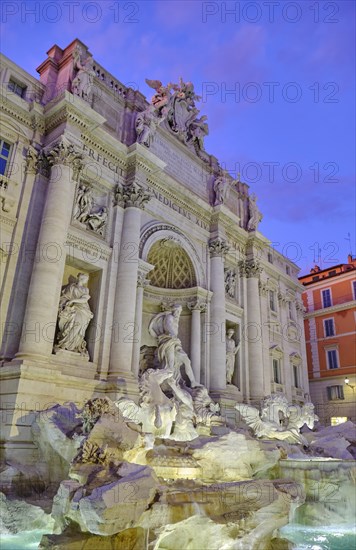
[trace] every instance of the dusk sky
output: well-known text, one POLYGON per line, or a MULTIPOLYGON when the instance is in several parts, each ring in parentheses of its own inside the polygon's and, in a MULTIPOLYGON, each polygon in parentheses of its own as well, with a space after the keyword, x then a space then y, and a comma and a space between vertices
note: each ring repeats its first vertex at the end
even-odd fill
POLYGON ((258 229, 275 243, 275 248, 296 262, 305 274, 315 262, 324 268, 346 261, 351 248, 356 255, 355 228, 355 4, 353 0, 326 2, 309 1, 209 2, 181 0, 130 2, 100 1, 4 1, 1 5, 1 51, 9 58, 36 77, 36 68, 46 57, 46 51, 55 43, 64 48, 76 37, 85 43, 96 60, 123 83, 138 89, 149 98, 154 93, 145 83, 145 78, 158 79, 165 83, 179 81, 179 77, 193 82, 197 94, 202 95, 201 113, 207 115, 210 133, 205 142, 207 151, 215 156, 235 178, 240 171, 241 177, 258 196, 258 204, 265 217, 258 229))

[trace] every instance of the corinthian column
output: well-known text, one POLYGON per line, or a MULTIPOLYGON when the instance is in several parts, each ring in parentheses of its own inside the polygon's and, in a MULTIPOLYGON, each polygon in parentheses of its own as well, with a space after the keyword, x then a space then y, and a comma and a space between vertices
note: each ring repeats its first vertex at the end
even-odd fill
POLYGON ((198 299, 187 304, 188 308, 192 311, 191 328, 191 342, 190 357, 195 380, 200 384, 201 372, 201 312, 204 312, 206 309, 206 303, 202 302, 198 299))
POLYGON ((137 328, 135 323, 136 301, 136 285, 138 274, 139 249, 141 218, 141 212, 151 196, 143 188, 134 183, 119 187, 116 196, 117 203, 125 209, 124 214, 120 248, 113 320, 113 326, 109 373, 110 378, 118 378, 123 375, 129 377, 131 373, 135 335, 137 328))
POLYGON ((210 264, 210 288, 213 293, 211 301, 210 314, 210 389, 215 390, 226 389, 226 354, 225 331, 225 319, 226 315, 225 300, 224 269, 224 258, 228 250, 226 242, 220 238, 209 240, 210 264))
POLYGON ((253 259, 245 261, 245 260, 239 262, 240 272, 241 276, 246 278, 246 285, 247 291, 246 296, 247 302, 246 306, 247 322, 245 327, 244 336, 247 342, 248 348, 249 366, 248 364, 250 387, 250 399, 261 399, 264 395, 264 380, 263 357, 262 348, 263 350, 260 302, 259 289, 259 276, 262 270, 257 261, 253 259))
POLYGON ((59 298, 66 255, 65 246, 75 192, 75 186, 74 181, 78 180, 79 173, 82 168, 82 157, 66 139, 62 138, 60 142, 44 154, 51 167, 51 172, 36 253, 36 259, 34 263, 28 295, 19 350, 15 357, 19 358, 35 356, 40 357, 46 357, 51 354, 52 350, 55 331, 59 298))
POLYGON ((140 260, 140 263, 138 271, 137 284, 136 307, 135 314, 135 327, 134 342, 132 360, 132 371, 135 377, 137 377, 139 371, 140 349, 141 338, 142 328, 142 319, 143 301, 144 291, 145 287, 149 285, 149 279, 146 279, 147 274, 155 267, 151 264, 149 264, 140 260))

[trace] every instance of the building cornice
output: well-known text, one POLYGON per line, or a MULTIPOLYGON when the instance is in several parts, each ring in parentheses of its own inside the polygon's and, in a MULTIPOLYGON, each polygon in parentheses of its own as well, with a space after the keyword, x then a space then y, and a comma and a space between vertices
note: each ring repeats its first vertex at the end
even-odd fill
POLYGON ((346 302, 325 308, 323 308, 308 312, 304 315, 304 319, 307 319, 319 316, 323 316, 353 308, 356 308, 356 300, 352 300, 347 302, 346 302))
MULTIPOLYGON (((320 289, 324 287, 329 287, 340 282, 340 279, 344 280, 351 279, 355 279, 355 269, 351 269, 346 271, 341 272, 334 275, 323 278, 318 281, 311 281, 303 285, 304 290, 316 290, 320 289)), ((332 270, 332 266, 329 270, 332 270)))
MULTIPOLYGON (((18 98, 20 102, 8 97, 6 93, 7 89, 3 84, 2 89, 0 93, 0 108, 4 113, 8 115, 13 119, 29 128, 32 128, 32 116, 29 110, 29 105, 24 99, 18 98)), ((13 94, 14 98, 18 97, 13 94)))

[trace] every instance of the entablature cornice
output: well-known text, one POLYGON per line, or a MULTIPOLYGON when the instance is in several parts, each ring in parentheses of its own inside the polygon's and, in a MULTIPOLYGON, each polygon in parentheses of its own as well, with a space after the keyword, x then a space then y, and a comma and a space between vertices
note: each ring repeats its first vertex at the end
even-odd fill
MULTIPOLYGON (((195 219, 199 219, 205 226, 209 227, 210 223, 210 217, 211 209, 210 205, 206 204, 202 201, 198 200, 192 203, 189 191, 184 189, 178 189, 171 185, 170 178, 164 174, 158 176, 157 174, 154 176, 147 177, 147 184, 153 195, 153 199, 160 200, 154 195, 156 194, 166 198, 179 207, 192 215, 195 219)), ((205 231, 209 234, 209 228, 205 231)))
POLYGON ((239 306, 235 303, 231 302, 230 300, 226 300, 226 306, 225 304, 226 310, 226 312, 240 319, 242 319, 244 315, 244 309, 239 306))
POLYGON ((192 301, 198 301, 202 304, 206 303, 206 304, 210 303, 213 293, 210 291, 201 287, 197 287, 181 289, 170 289, 160 288, 149 285, 144 288, 144 297, 148 300, 152 302, 151 305, 152 312, 156 310, 158 306, 165 305, 168 309, 170 304, 179 303, 183 308, 186 313, 191 312, 190 306, 192 301))
MULTIPOLYGON (((83 142, 88 146, 92 146, 96 150, 100 151, 119 165, 124 172, 126 169, 126 162, 124 154, 117 154, 113 147, 111 148, 103 141, 89 135, 82 133, 81 137, 83 142)), ((83 153, 84 155, 89 156, 84 150, 83 153)))
POLYGON ((46 131, 49 132, 61 124, 67 122, 73 124, 82 130, 91 131, 103 124, 106 120, 105 118, 95 111, 79 98, 65 90, 63 93, 57 96, 44 107, 46 131))
POLYGON ((16 224, 17 218, 8 216, 9 215, 0 214, 0 222, 1 226, 8 226, 12 230, 16 224))
POLYGON ((141 168, 144 172, 149 173, 155 173, 159 171, 163 171, 166 166, 166 163, 142 145, 138 143, 134 143, 129 147, 127 149, 127 154, 126 159, 128 170, 132 169, 134 167, 141 168))
POLYGON ((293 279, 285 273, 284 273, 272 264, 262 258, 260 260, 264 270, 266 274, 276 279, 280 279, 286 286, 290 291, 294 292, 299 291, 301 294, 305 290, 303 286, 297 281, 293 279))
POLYGON ((222 204, 212 207, 211 223, 217 225, 224 227, 231 227, 231 224, 233 224, 237 227, 239 227, 240 219, 237 215, 232 212, 222 204))
POLYGON ((66 242, 66 246, 70 248, 71 247, 85 253, 85 258, 83 255, 83 260, 90 263, 95 263, 99 260, 109 261, 112 253, 112 248, 102 241, 98 242, 91 239, 85 238, 79 235, 76 231, 72 229, 68 231, 66 242))
POLYGON ((0 110, 11 118, 24 125, 29 128, 32 128, 33 118, 28 108, 28 104, 23 100, 24 106, 19 105, 4 95, 3 96, 3 89, 0 98, 0 110))

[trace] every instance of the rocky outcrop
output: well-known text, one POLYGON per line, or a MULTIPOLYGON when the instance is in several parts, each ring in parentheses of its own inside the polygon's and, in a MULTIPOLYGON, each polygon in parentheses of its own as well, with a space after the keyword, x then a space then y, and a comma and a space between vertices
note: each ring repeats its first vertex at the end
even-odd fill
POLYGON ((54 521, 49 513, 47 515, 41 507, 30 504, 23 500, 13 499, 8 498, 2 493, 0 493, 0 505, 2 512, 0 522, 0 533, 5 534, 14 534, 34 530, 48 530, 48 533, 52 531, 54 521))
POLYGON ((133 526, 138 526, 141 515, 152 503, 156 494, 158 486, 158 481, 152 469, 146 466, 126 463, 122 463, 119 467, 113 467, 109 468, 93 464, 85 466, 86 472, 86 482, 82 483, 76 480, 67 480, 62 482, 55 498, 52 513, 55 520, 55 528, 57 533, 62 531, 71 521, 76 523, 81 531, 108 536, 118 533, 133 526))
POLYGON ((310 443, 310 447, 314 455, 347 460, 356 458, 356 427, 354 423, 349 421, 336 426, 323 427, 317 431, 304 434, 310 443))

